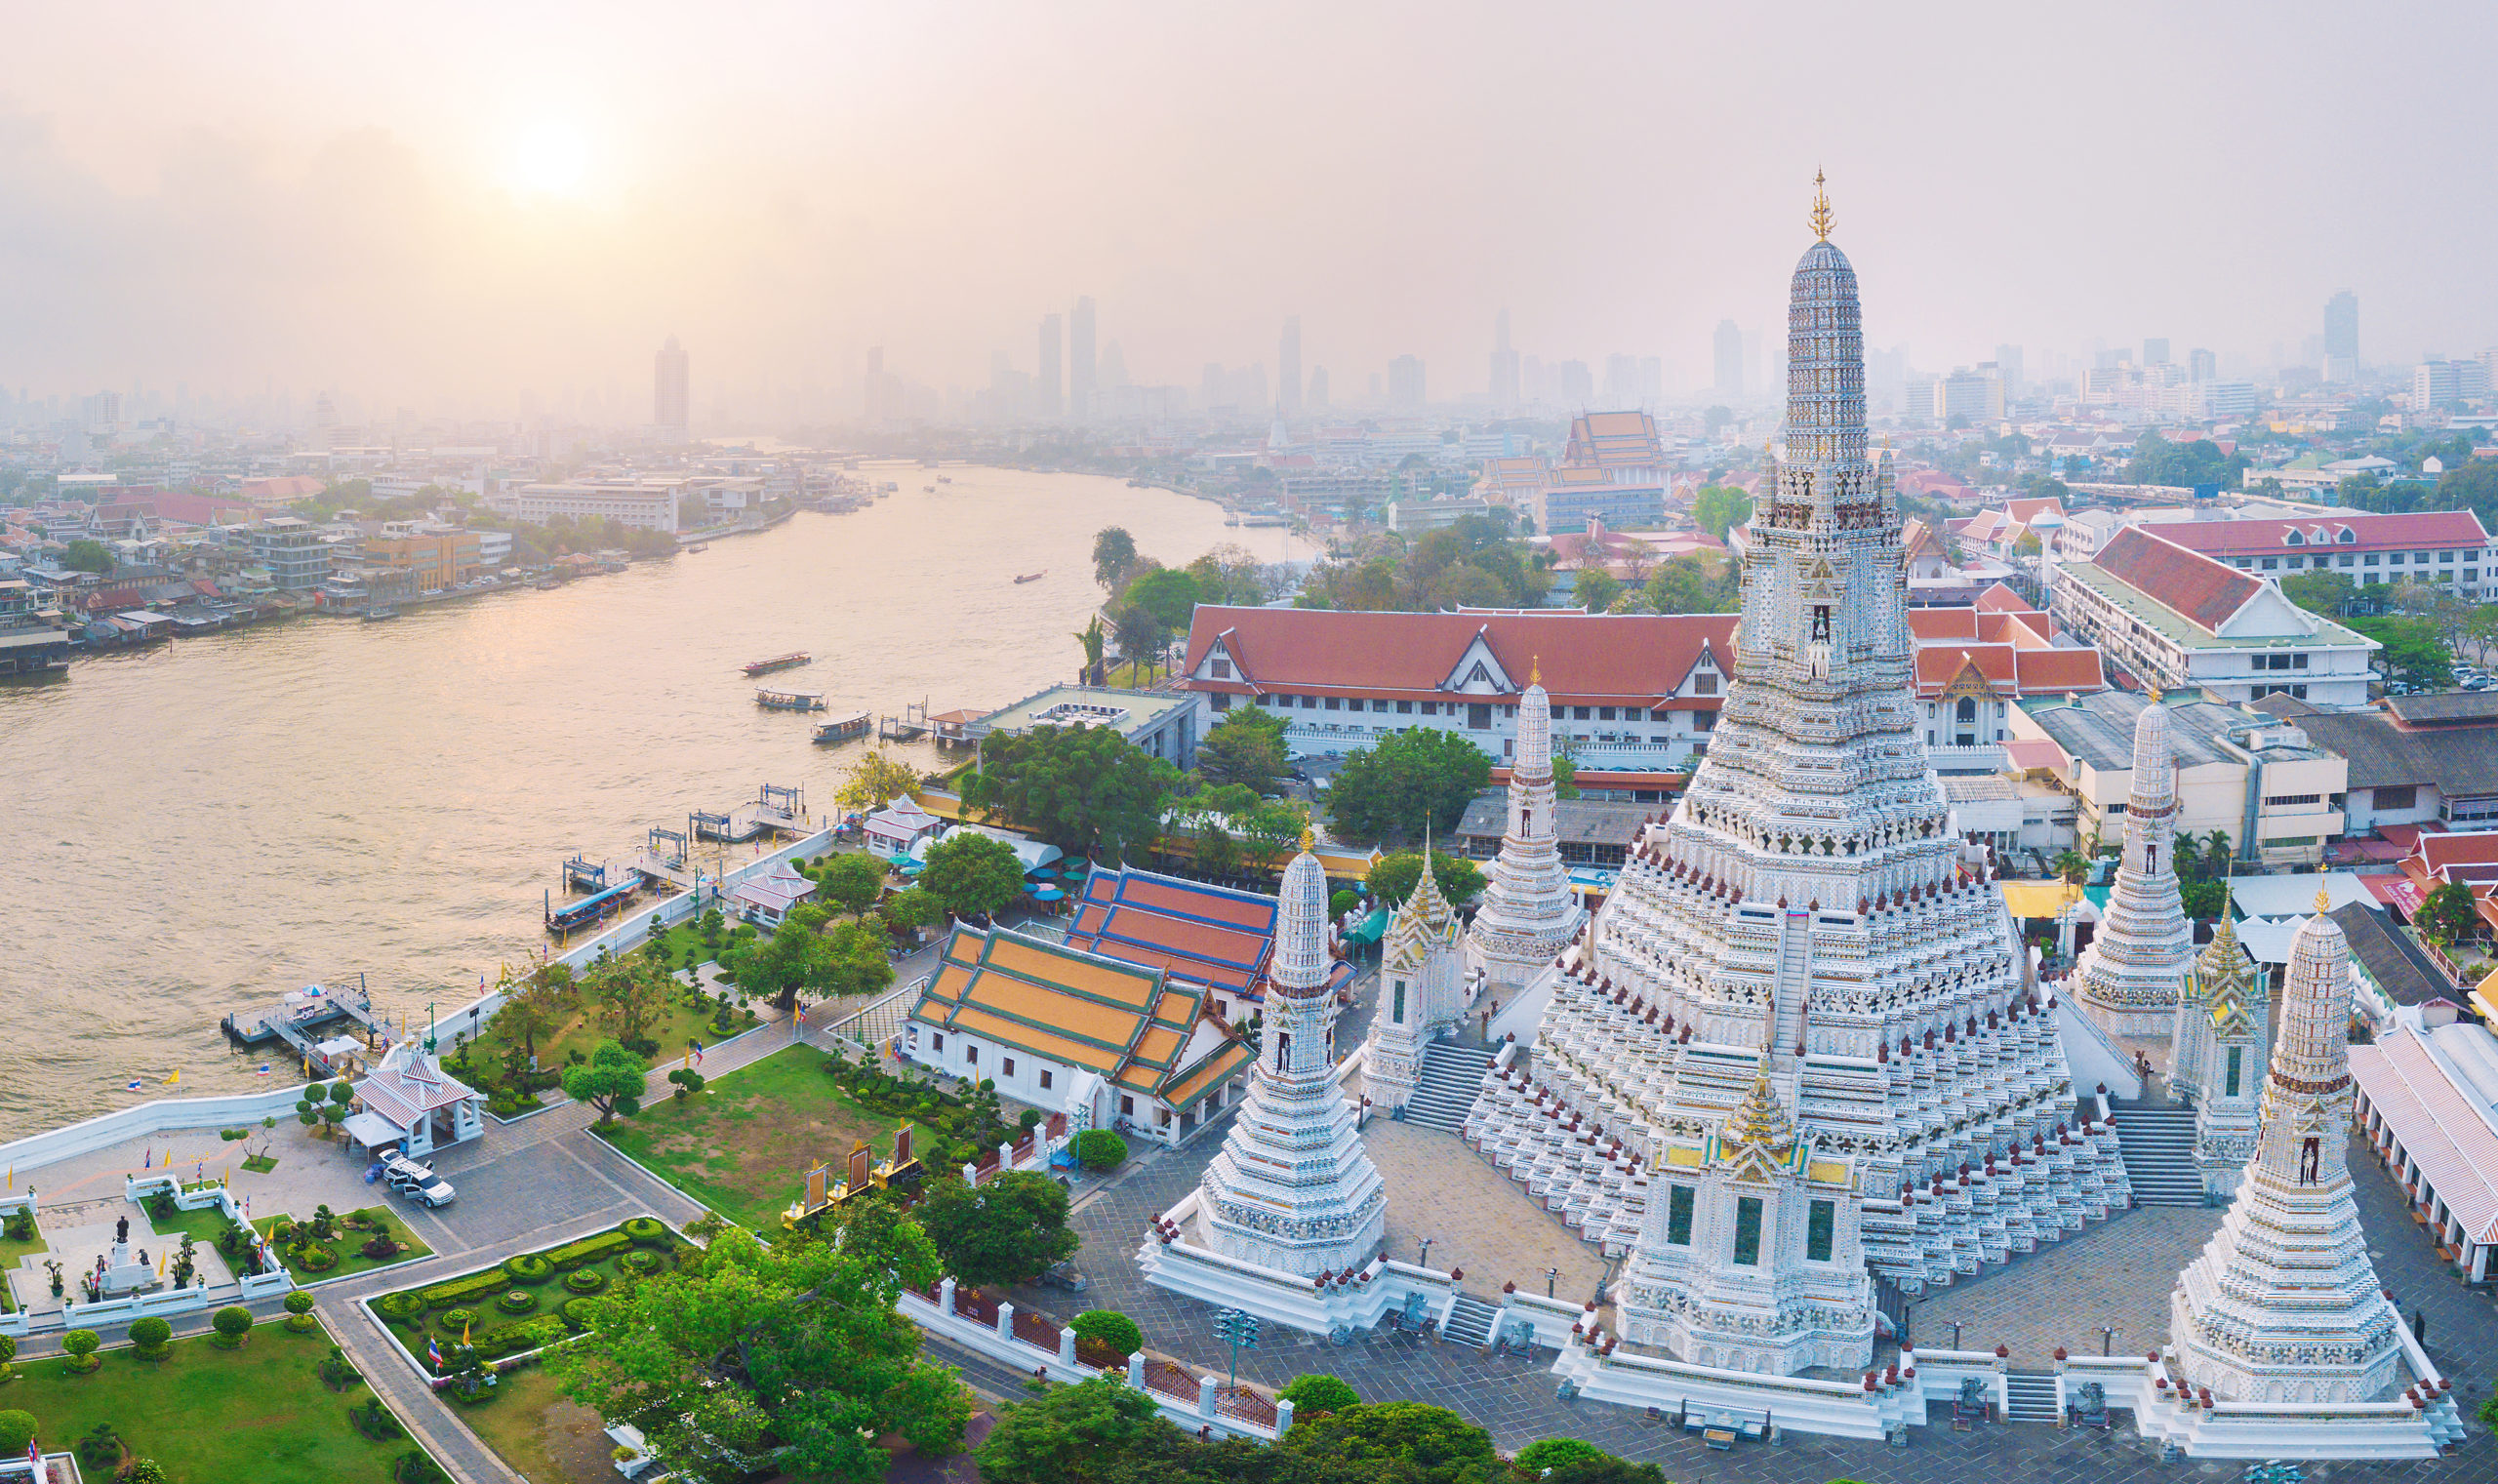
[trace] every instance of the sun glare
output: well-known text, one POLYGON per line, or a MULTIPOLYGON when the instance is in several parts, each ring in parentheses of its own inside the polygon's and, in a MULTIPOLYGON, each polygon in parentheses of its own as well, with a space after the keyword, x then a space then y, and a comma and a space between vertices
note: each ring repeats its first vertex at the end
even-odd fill
POLYGON ((515 141, 512 163, 513 182, 525 191, 553 195, 568 195, 579 191, 587 169, 587 145, 579 128, 563 121, 542 121, 525 130, 515 141))

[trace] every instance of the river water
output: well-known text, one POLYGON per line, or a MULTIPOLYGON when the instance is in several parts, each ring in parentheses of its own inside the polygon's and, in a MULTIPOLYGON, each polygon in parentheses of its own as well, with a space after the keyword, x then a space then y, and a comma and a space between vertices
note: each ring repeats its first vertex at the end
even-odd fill
MULTIPOLYGON (((623 862, 650 828, 754 799, 762 783, 800 784, 818 814, 862 743, 815 747, 808 716, 759 710, 743 662, 803 648, 816 662, 764 683, 827 693, 832 708, 998 707, 1077 672, 1073 635, 1099 602, 1088 554, 1099 527, 1124 525, 1145 552, 1178 565, 1228 540, 1271 562, 1286 555, 1280 531, 1227 529, 1213 504, 1107 478, 957 467, 945 470, 866 470, 903 490, 847 516, 803 512, 781 528, 544 592, 528 589, 409 610, 388 623, 312 618, 75 662, 66 681, 0 686, 0 749, 13 911, 0 952, 0 1138, 16 1137, 159 1094, 177 1069, 181 1091, 221 1092, 265 1085, 218 1028, 226 1011, 259 1012, 288 988, 362 973, 383 1010, 461 1005, 496 968, 539 949, 541 902, 569 855, 623 862)), ((929 764, 934 747, 898 749, 929 764)))

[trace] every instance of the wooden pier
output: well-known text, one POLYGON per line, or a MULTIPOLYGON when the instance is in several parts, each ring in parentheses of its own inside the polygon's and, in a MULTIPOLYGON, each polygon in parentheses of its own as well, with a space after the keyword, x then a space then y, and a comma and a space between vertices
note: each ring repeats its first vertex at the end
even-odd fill
POLYGON ((284 995, 275 1007, 253 1019, 231 1014, 222 1020, 222 1027, 231 1040, 248 1047, 275 1040, 282 1042, 319 1076, 341 1075, 349 1061, 363 1061, 354 1053, 371 1050, 383 1027, 373 1011, 363 975, 358 973, 351 983, 342 979, 336 986, 312 984, 284 995), (359 1043, 350 1048, 337 1045, 343 1038, 359 1043), (335 1033, 315 1035, 326 1029, 335 1033))

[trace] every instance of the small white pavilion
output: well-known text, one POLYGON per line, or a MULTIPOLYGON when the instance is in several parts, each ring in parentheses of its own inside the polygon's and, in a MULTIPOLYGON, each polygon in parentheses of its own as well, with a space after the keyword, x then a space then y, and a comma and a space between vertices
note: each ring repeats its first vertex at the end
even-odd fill
POLYGON ((353 1084, 359 1108, 342 1125, 350 1143, 376 1152, 389 1147, 414 1158, 483 1136, 479 1094, 443 1071, 438 1059, 412 1042, 392 1047, 372 1074, 353 1084))

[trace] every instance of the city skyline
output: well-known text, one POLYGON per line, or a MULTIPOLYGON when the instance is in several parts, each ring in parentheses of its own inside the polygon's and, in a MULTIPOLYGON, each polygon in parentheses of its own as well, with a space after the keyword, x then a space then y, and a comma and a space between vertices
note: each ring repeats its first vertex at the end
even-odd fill
POLYGON ((527 85, 459 28, 390 41, 391 64, 347 75, 308 61, 382 22, 268 5, 166 20, 163 46, 126 57, 77 13, 27 17, 21 76, 0 109, 0 162, 25 228, 0 255, 18 342, 0 383, 57 397, 186 382, 204 396, 335 388, 367 406, 504 405, 636 383, 651 343, 672 332, 704 355, 693 416, 812 386, 825 408, 863 406, 866 348, 885 346, 887 372, 926 387, 977 387, 993 353, 1031 357, 1033 322, 1088 294, 1134 384, 1194 387, 1205 363, 1279 366, 1277 326, 1299 316, 1303 360, 1356 389, 1411 354, 1439 402, 1489 390, 1484 325, 1507 308, 1517 351, 1553 363, 1660 356, 1670 396, 1712 384, 1711 330, 1730 318, 1755 342, 1779 312, 1773 261, 1816 167, 1882 296, 1867 306, 1869 341, 1944 373, 2007 342, 2073 356, 2159 336, 2246 363, 2298 359, 2333 292, 2364 301, 2371 363, 2477 353, 2498 339, 2498 290, 2466 266, 2498 208, 2448 184, 2471 167, 2469 59, 2498 34, 2490 14, 2455 7, 2437 49, 2325 9, 2162 13, 2149 47, 2118 24, 2050 47, 1944 45, 1870 17, 1831 15, 1800 40, 1768 19, 1617 11, 1556 20, 1497 12, 1417 35, 1394 8, 1294 26, 1090 7, 932 38, 933 19, 776 13, 786 45, 754 50, 628 7, 584 37, 563 8, 490 23, 518 41, 561 30, 580 51, 568 71, 527 85), (1553 235, 1521 212, 1419 244, 1409 224, 1444 203, 1612 193, 1635 157, 1623 231, 1553 235), (2409 80, 2365 131, 2281 100, 2381 62, 2409 80), (2095 132, 2086 157, 2056 148, 2070 119, 2119 74, 2149 102, 2095 132), (1468 78, 1504 58, 1528 126, 1478 116, 1468 78), (2393 239, 2380 213, 2311 208, 2343 181, 2404 211, 2393 239), (1299 76, 1320 101, 1279 126, 1263 104, 1276 76, 1299 76), (1932 129, 1972 110, 2016 121, 1935 152, 1932 129), (1082 107, 1060 107, 1048 80, 1089 67, 1103 86, 1082 107), (1633 83, 1673 54, 1717 59, 1664 90, 1633 83), (1775 70, 1795 84, 1775 117, 1760 114, 1750 80, 1775 70), (2113 209, 2159 229, 2117 236, 2069 225, 2113 209), (2259 124, 2268 147, 2223 170, 2217 150, 2259 124), (1395 173, 1373 168, 1388 140, 1414 153, 1395 173), (983 106, 924 109, 931 89, 983 106), (1170 67, 1176 55, 1227 58, 1222 67, 1170 67), (1172 131, 1128 128, 1146 115, 1188 120, 1172 131), (1599 119, 1621 143, 1584 147, 1599 119))

